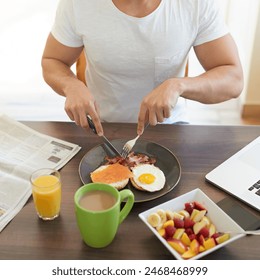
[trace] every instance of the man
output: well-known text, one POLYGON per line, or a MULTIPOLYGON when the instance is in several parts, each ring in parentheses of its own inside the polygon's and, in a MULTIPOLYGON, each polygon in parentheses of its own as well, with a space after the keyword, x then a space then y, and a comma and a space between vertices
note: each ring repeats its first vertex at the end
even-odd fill
POLYGON ((236 46, 223 21, 214 0, 61 0, 57 11, 55 23, 47 41, 42 60, 43 75, 45 80, 57 93, 66 97, 65 110, 70 118, 84 128, 88 128, 86 114, 91 115, 99 135, 103 135, 102 121, 137 122, 137 134, 143 133, 144 123, 149 122, 151 126, 161 122, 172 123, 184 120, 184 107, 185 99, 195 100, 202 103, 211 104, 225 101, 239 96, 243 87, 243 74, 236 46), (206 71, 198 77, 184 77, 184 73, 189 51, 193 47, 198 59, 206 71), (83 49, 85 51, 87 62, 86 76, 87 86, 76 78, 70 68, 78 58, 83 49))

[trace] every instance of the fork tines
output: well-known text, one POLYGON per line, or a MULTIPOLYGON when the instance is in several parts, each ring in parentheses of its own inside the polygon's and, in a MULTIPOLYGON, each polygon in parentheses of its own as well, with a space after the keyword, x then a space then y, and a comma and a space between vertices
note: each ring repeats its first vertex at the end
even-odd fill
POLYGON ((122 157, 125 158, 127 157, 130 151, 128 147, 126 145, 123 149, 122 153, 121 154, 122 157))

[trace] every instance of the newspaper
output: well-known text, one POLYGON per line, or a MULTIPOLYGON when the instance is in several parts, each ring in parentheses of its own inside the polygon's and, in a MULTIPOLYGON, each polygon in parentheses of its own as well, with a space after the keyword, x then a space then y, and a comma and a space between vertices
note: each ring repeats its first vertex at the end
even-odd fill
POLYGON ((12 119, 5 115, 0 115, 0 233, 4 228, 15 216, 23 207, 31 195, 30 175, 34 171, 41 168, 53 168, 58 170, 66 164, 72 157, 76 155, 81 148, 80 146, 52 137, 39 133, 23 124, 12 119))

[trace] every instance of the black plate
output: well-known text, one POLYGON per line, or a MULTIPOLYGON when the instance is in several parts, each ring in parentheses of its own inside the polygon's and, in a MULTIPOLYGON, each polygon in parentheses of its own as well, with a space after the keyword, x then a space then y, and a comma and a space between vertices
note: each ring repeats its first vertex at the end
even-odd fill
MULTIPOLYGON (((129 181, 128 185, 124 187, 129 189, 134 193, 135 197, 135 202, 140 202, 149 201, 160 197, 166 194, 172 190, 178 183, 180 179, 181 175, 181 169, 179 161, 176 157, 171 151, 164 147, 156 143, 152 142, 148 142, 144 140, 138 140, 134 147, 133 151, 136 153, 141 153, 145 154, 149 156, 154 156, 156 160, 155 166, 157 166, 163 171, 166 178, 166 182, 164 187, 159 191, 150 193, 150 192, 139 191, 133 187, 129 181)), ((107 155, 105 151, 106 150, 104 144, 95 147, 86 153, 82 159, 79 166, 79 172, 80 178, 83 184, 91 183, 90 173, 99 167, 104 161, 105 156, 107 155)), ((121 139, 111 141, 118 151, 121 151, 123 146, 127 140, 121 139)))

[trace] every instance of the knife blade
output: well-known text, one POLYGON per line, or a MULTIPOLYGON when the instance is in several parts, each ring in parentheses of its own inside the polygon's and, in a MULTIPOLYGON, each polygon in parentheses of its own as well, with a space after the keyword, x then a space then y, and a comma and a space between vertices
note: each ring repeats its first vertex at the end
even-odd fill
MULTIPOLYGON (((114 154, 116 154, 116 155, 121 157, 121 155, 111 142, 103 135, 102 136, 102 137, 105 143, 108 147, 109 148, 111 149, 114 154)), ((97 135, 97 132, 94 124, 90 116, 88 115, 87 114, 87 119, 89 126, 93 132, 97 135)))

